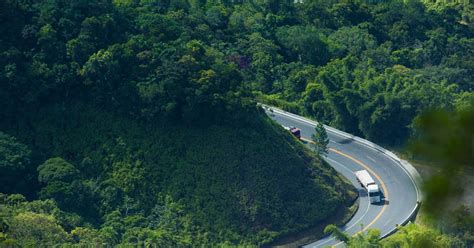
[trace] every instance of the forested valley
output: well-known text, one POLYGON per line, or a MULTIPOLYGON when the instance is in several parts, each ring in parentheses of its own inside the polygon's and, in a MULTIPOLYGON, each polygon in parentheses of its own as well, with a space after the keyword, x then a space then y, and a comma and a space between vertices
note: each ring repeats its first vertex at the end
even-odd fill
MULTIPOLYGON (((435 108, 454 113, 474 108, 474 6, 461 3, 446 4, 435 1, 346 1, 324 0, 287 1, 269 0, 76 0, 0 0, 0 246, 11 247, 91 246, 204 247, 259 246, 272 244, 276 239, 319 225, 337 223, 349 210, 357 195, 355 189, 332 168, 267 117, 257 103, 265 103, 306 116, 388 147, 402 147, 416 132, 416 125, 424 111, 435 108)), ((457 244, 472 244, 472 218, 458 233, 471 235, 457 244)), ((452 244, 442 236, 439 244, 452 244)), ((418 231, 417 227, 408 227, 405 232, 418 231)))

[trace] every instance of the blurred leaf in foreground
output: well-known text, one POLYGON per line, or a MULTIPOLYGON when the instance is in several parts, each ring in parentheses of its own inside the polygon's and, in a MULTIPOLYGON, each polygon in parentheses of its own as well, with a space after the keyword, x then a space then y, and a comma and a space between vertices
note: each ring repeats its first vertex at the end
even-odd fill
POLYGON ((474 153, 473 147, 474 141, 474 101, 471 97, 454 111, 435 110, 422 114, 414 120, 415 135, 410 144, 409 150, 418 157, 428 160, 435 166, 439 166, 439 172, 426 179, 424 183, 423 188, 425 195, 424 206, 428 213, 437 216, 443 215, 450 206, 449 203, 459 203, 458 198, 467 187, 462 182, 461 176, 473 169, 474 153))

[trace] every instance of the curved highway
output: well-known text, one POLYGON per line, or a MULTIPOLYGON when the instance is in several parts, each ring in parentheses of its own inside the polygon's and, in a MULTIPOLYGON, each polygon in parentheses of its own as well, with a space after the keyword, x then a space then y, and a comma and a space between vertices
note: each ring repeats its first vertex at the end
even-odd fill
MULTIPOLYGON (((330 127, 326 127, 330 142, 328 155, 325 159, 328 163, 349 180, 359 191, 359 208, 351 220, 340 228, 345 232, 352 235, 370 228, 375 228, 381 230, 381 236, 385 237, 396 231, 396 226, 405 224, 415 216, 421 197, 418 187, 419 175, 411 165, 399 159, 392 153, 370 142, 330 127), (370 204, 366 192, 355 179, 354 171, 366 169, 376 181, 381 189, 385 199, 379 204, 370 204)), ((301 129, 302 140, 310 140, 312 135, 315 131, 316 122, 269 106, 264 106, 268 115, 278 123, 285 126, 294 126, 301 129)), ((304 247, 343 246, 341 242, 329 236, 310 244, 304 247)))

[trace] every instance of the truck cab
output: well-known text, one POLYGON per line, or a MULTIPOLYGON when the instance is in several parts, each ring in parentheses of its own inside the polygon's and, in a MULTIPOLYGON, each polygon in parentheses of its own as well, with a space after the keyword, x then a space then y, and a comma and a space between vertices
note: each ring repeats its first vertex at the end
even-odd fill
POLYGON ((381 194, 379 188, 377 184, 370 184, 372 185, 368 185, 367 189, 369 197, 370 197, 370 202, 373 203, 377 203, 381 201, 381 194))
POLYGON ((289 127, 283 126, 285 130, 286 130, 290 131, 293 135, 299 139, 301 139, 301 130, 298 128, 291 126, 289 127))
POLYGON ((299 139, 301 139, 301 130, 298 128, 294 127, 290 127, 290 131, 293 135, 299 139))

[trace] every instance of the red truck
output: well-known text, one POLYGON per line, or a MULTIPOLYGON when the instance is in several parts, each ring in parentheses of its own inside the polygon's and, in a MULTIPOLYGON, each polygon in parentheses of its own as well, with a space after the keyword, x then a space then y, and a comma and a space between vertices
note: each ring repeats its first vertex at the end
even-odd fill
POLYGON ((301 139, 301 130, 298 128, 290 126, 292 127, 289 127, 283 126, 284 128, 285 129, 289 131, 296 137, 299 139, 301 139))

